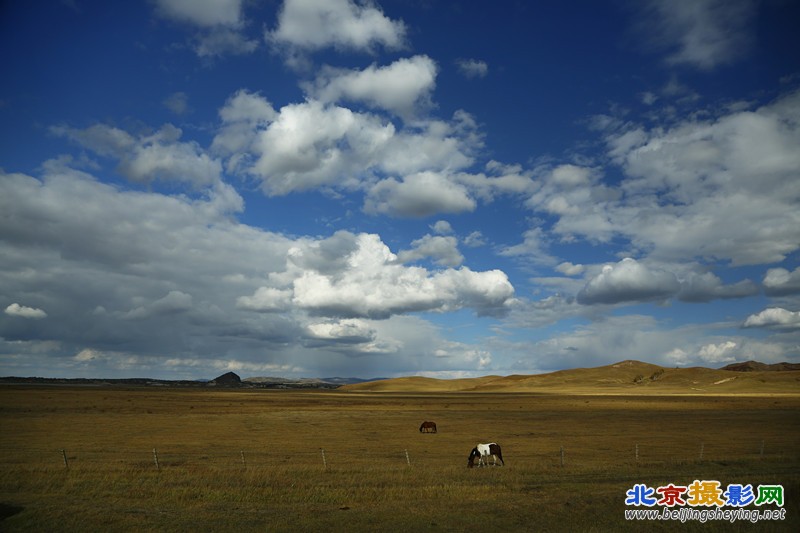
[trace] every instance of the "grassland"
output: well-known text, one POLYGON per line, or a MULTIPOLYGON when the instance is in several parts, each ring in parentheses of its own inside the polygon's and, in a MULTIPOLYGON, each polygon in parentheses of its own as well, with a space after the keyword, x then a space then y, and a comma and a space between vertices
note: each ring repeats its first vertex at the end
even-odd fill
POLYGON ((148 388, 4 386, 0 388, 0 510, 9 516, 0 522, 2 531, 611 531, 626 530, 800 531, 800 395, 698 395, 572 394, 430 392, 260 391, 148 388), (635 483, 688 485, 695 479, 727 483, 783 484, 786 496, 787 521, 780 523, 739 523, 681 524, 673 522, 626 523, 623 518, 625 492, 635 483), (508 466, 467 470, 467 455, 476 442, 500 442, 508 466), (422 420, 436 420, 439 434, 420 434, 417 430, 422 420))

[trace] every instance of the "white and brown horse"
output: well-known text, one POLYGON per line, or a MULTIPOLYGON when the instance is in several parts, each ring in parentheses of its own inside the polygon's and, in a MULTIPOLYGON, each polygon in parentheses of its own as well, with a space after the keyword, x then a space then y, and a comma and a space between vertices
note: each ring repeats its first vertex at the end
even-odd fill
POLYGON ((426 432, 437 433, 437 428, 435 422, 429 421, 424 421, 421 425, 419 429, 420 433, 426 432))
POLYGON ((502 455, 501 447, 496 443, 488 443, 486 444, 479 444, 474 448, 472 450, 468 458, 468 467, 471 468, 474 466, 474 462, 477 457, 478 461, 478 466, 488 466, 488 457, 492 456, 494 460, 493 465, 497 466, 497 461, 498 457, 504 467, 504 461, 502 455))

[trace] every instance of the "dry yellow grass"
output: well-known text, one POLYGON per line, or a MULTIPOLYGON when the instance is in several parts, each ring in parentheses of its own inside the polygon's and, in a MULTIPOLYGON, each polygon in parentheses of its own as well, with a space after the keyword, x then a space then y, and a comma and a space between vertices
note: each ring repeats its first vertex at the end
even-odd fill
MULTIPOLYGON (((789 523, 763 525, 739 524, 739 531, 798 530, 800 480, 800 396, 637 396, 446 392, 360 393, 333 391, 254 391, 140 388, 0 386, 0 502, 21 511, 0 522, 2 530, 65 531, 108 530, 181 531, 376 531, 524 531, 604 531, 641 528, 622 520, 624 493, 635 483, 690 483, 695 479, 716 479, 724 483, 782 483, 786 489, 789 523), (507 467, 466 469, 466 457, 474 444, 491 440, 502 444, 507 467), (419 434, 419 423, 425 419, 437 421, 439 434, 419 434), (65 449, 70 469, 64 468, 61 450, 65 449), (160 470, 154 464, 153 449, 158 453, 160 470)), ((651 526, 672 531, 674 522, 651 526)))

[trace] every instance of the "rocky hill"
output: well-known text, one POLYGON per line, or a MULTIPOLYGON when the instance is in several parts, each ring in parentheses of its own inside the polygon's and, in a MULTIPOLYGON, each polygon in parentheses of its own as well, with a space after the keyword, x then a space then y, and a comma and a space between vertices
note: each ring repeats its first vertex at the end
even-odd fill
POLYGON ((742 372, 765 371, 800 371, 800 364, 784 362, 772 364, 767 364, 755 361, 748 361, 741 363, 734 363, 721 368, 721 370, 725 370, 742 372))

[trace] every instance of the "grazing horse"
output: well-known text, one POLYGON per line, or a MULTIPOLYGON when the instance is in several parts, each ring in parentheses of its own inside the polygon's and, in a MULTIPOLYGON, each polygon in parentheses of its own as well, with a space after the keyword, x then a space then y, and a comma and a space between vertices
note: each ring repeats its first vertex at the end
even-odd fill
POLYGON ((502 452, 500 446, 496 443, 490 443, 486 444, 479 444, 474 448, 472 450, 468 458, 468 467, 473 468, 475 458, 478 458, 478 466, 488 465, 488 456, 492 456, 494 460, 493 465, 497 465, 497 459, 499 458, 502 466, 504 466, 504 461, 502 457, 502 452), (483 457, 487 458, 485 462, 483 457))
POLYGON ((419 429, 420 433, 427 432, 437 433, 437 428, 435 422, 429 421, 424 421, 421 425, 419 429))

